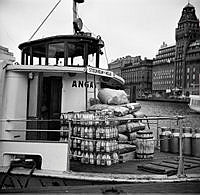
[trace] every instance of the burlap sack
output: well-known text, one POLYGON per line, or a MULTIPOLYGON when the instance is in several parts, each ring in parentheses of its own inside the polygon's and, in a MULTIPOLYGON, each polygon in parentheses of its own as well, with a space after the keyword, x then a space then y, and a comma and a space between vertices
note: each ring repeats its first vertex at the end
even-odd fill
POLYGON ((129 109, 129 113, 132 114, 140 110, 141 108, 141 107, 140 103, 128 103, 121 106, 125 107, 129 109))
POLYGON ((119 144, 119 153, 121 154, 129 152, 134 151, 136 150, 136 146, 135 145, 125 144, 119 144))
POLYGON ((132 133, 133 132, 139 131, 140 130, 144 130, 145 128, 145 124, 144 124, 140 122, 130 122, 132 123, 127 123, 127 128, 128 132, 132 133))
POLYGON ((128 137, 126 135, 120 134, 118 136, 119 143, 120 141, 123 142, 128 140, 128 137))
POLYGON ((109 105, 105 104, 96 104, 92 106, 90 106, 89 110, 94 111, 98 111, 96 110, 100 111, 106 109, 108 109, 109 105))
POLYGON ((98 91, 98 97, 99 99, 103 104, 116 105, 126 104, 129 103, 127 96, 127 95, 124 90, 118 90, 107 88, 103 88, 98 91))
POLYGON ((123 125, 119 125, 118 128, 118 132, 121 133, 125 133, 127 131, 127 127, 126 124, 121 124, 123 125))
POLYGON ((136 140, 137 132, 133 132, 129 134, 129 140, 131 141, 136 140))
POLYGON ((139 111, 135 112, 133 114, 135 118, 144 118, 145 116, 145 114, 143 112, 139 111))
POLYGON ((128 108, 127 108, 120 106, 115 106, 114 109, 114 115, 119 117, 127 115, 129 111, 128 108))

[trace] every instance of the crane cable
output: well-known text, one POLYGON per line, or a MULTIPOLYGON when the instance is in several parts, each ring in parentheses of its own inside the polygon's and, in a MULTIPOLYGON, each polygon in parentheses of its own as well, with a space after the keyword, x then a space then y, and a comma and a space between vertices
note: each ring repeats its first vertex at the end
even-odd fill
POLYGON ((109 62, 108 64, 108 59, 106 50, 106 46, 104 44, 104 51, 107 64, 108 66, 109 62))
POLYGON ((62 0, 59 0, 53 8, 42 22, 33 34, 30 38, 29 41, 32 39, 41 27, 48 18, 58 5, 61 1, 62 0))

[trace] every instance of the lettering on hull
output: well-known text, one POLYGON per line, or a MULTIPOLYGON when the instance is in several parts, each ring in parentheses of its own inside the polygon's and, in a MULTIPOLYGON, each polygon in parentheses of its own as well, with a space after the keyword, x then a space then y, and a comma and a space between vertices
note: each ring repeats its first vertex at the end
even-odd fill
POLYGON ((95 87, 96 89, 96 86, 94 82, 90 81, 81 81, 73 80, 72 83, 72 88, 85 88, 83 87, 90 88, 94 88, 95 87))

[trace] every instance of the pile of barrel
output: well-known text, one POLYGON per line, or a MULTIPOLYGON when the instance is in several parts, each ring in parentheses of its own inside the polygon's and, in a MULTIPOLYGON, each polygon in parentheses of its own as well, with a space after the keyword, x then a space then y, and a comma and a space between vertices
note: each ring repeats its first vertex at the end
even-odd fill
MULTIPOLYGON (((183 150, 182 150, 184 155, 199 157, 200 157, 200 129, 193 129, 190 127, 184 127, 183 130, 182 141, 183 139, 183 150)), ((180 129, 177 128, 173 129, 166 127, 162 127, 161 130, 162 131, 160 135, 160 151, 163 152, 175 153, 179 153, 179 141, 180 129)))

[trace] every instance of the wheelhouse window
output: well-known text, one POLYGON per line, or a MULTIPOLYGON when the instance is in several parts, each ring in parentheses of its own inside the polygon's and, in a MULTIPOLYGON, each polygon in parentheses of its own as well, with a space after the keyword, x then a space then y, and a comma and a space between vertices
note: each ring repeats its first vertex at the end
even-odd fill
POLYGON ((27 47, 23 49, 22 54, 22 62, 20 63, 27 65, 31 64, 30 63, 30 47, 27 47))
POLYGON ((32 46, 32 50, 33 62, 34 65, 45 65, 46 48, 45 44, 40 44, 32 46))
POLYGON ((88 56, 88 65, 95 67, 96 65, 96 55, 95 54, 91 54, 89 55, 88 56))
POLYGON ((57 65, 64 66, 64 42, 60 43, 50 43, 48 46, 48 65, 57 65))
POLYGON ((67 43, 68 59, 68 65, 71 66, 84 66, 84 44, 82 43, 67 43))

